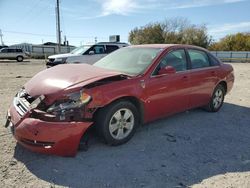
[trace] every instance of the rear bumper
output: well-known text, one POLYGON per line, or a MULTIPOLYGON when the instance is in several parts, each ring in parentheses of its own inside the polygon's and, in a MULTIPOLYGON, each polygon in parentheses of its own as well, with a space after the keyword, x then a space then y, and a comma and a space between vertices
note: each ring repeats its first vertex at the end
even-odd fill
POLYGON ((86 131, 93 123, 91 122, 51 122, 43 121, 38 119, 30 118, 28 114, 27 114, 22 117, 18 114, 13 104, 9 110, 10 120, 14 127, 14 136, 19 143, 26 148, 32 151, 36 152, 56 155, 65 156, 75 156, 77 152, 81 137, 83 136, 86 131))

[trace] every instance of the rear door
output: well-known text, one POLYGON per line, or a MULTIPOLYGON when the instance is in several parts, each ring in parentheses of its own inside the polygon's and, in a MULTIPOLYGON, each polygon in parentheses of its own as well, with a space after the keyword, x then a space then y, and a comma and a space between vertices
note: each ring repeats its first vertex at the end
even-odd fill
POLYGON ((185 51, 184 49, 175 49, 175 50, 168 52, 161 60, 149 79, 146 82, 145 92, 147 93, 147 97, 145 105, 145 121, 151 121, 158 118, 163 117, 167 115, 182 111, 188 108, 188 101, 190 89, 189 78, 187 67, 187 61, 185 51), (172 66, 176 69, 176 73, 163 75, 158 75, 158 71, 164 66, 172 66))
POLYGON ((201 50, 195 49, 187 49, 188 58, 191 65, 191 68, 189 77, 191 89, 190 91, 189 108, 192 108, 202 106, 208 104, 215 86, 218 81, 217 74, 217 73, 219 69, 219 65, 214 64, 211 62, 207 52, 201 50))

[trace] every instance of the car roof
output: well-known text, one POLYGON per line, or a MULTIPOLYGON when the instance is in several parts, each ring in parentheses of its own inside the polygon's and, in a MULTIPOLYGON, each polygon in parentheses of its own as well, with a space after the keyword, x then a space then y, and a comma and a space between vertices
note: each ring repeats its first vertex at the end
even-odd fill
POLYGON ((99 42, 94 45, 108 45, 106 46, 111 45, 115 45, 120 47, 124 47, 129 45, 127 43, 119 42, 99 42))
POLYGON ((207 51, 207 50, 201 47, 196 46, 192 45, 182 44, 143 44, 141 45, 132 45, 128 47, 131 48, 138 48, 142 47, 149 48, 157 48, 166 49, 172 47, 178 47, 189 48, 193 48, 207 51))

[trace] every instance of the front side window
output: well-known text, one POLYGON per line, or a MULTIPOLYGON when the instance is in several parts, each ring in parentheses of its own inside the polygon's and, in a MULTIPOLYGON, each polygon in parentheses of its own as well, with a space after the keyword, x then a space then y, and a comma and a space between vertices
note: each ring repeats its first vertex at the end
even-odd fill
POLYGON ((83 46, 76 48, 70 52, 71 54, 80 55, 84 54, 90 47, 91 46, 86 45, 84 46, 83 46))
POLYGON ((8 49, 1 49, 2 54, 3 53, 7 53, 8 51, 8 49))
POLYGON ((14 49, 8 49, 8 53, 13 53, 14 51, 14 49))
POLYGON ((188 49, 188 53, 190 58, 191 64, 193 69, 208 67, 210 66, 209 60, 207 54, 204 52, 203 51, 190 49, 189 51, 188 49))
POLYGON ((102 54, 106 51, 105 50, 103 45, 95 45, 97 46, 93 46, 94 55, 95 54, 102 54))
POLYGON ((161 59, 159 64, 153 74, 153 75, 157 75, 160 69, 161 69, 167 66, 171 66, 175 68, 176 70, 176 72, 184 71, 187 70, 187 62, 185 53, 184 49, 180 49, 178 50, 172 51, 167 54, 161 59))

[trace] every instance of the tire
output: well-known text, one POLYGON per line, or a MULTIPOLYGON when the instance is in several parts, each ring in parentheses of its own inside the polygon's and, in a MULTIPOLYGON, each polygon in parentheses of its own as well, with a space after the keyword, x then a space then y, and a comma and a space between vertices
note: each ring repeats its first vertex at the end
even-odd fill
POLYGON ((225 89, 220 83, 214 90, 213 94, 208 105, 204 108, 208 111, 211 112, 215 112, 219 111, 223 104, 224 100, 225 93, 225 89))
POLYGON ((16 58, 17 62, 22 62, 24 58, 22 57, 24 56, 17 56, 16 58))
POLYGON ((103 108, 99 110, 95 119, 96 121, 96 128, 99 133, 104 139, 104 140, 107 144, 115 146, 116 145, 120 145, 127 142, 128 141, 132 138, 139 124, 138 110, 137 109, 132 103, 128 101, 122 100, 123 101, 119 101, 112 103, 106 107, 103 108))

